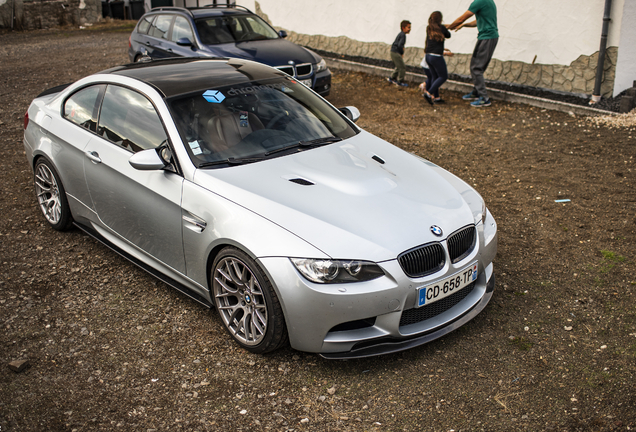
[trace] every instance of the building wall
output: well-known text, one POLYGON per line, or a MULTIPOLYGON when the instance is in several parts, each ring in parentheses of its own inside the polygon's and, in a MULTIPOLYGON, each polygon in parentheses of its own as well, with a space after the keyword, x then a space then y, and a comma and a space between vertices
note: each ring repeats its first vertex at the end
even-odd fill
MULTIPOLYGON (((495 0, 498 8, 499 43, 486 75, 488 79, 589 95, 593 93, 603 20, 605 0, 537 0, 530 2, 515 0, 495 0)), ((445 23, 450 23, 468 9, 472 0, 320 0, 297 0, 292 3, 275 0, 240 0, 236 2, 253 10, 258 9, 275 26, 290 31, 290 40, 314 48, 336 53, 390 60, 389 47, 399 31, 399 23, 403 18, 412 21, 412 31, 407 37, 405 60, 408 65, 418 66, 422 58, 428 17, 435 9, 443 12, 445 23)), ((634 8, 635 0, 613 0, 602 88, 601 93, 608 97, 623 90, 627 79, 615 88, 619 44, 636 46, 634 39, 629 43, 627 33, 634 29, 623 20, 623 9, 634 8)), ((477 29, 465 28, 453 33, 445 46, 457 55, 447 58, 450 73, 469 75, 468 66, 477 35, 477 29)), ((636 53, 631 53, 625 60, 624 74, 632 77, 636 72, 636 64, 631 59, 636 53)), ((633 23, 635 15, 626 21, 633 23)))
POLYGON ((101 19, 102 9, 101 0, 0 0, 0 25, 6 28, 12 28, 16 30, 25 30, 51 28, 64 25, 79 25, 96 22, 101 19))

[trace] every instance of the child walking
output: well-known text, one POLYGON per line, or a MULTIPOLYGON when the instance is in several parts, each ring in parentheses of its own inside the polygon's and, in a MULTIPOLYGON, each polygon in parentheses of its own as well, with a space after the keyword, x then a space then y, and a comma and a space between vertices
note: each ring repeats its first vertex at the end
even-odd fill
POLYGON ((408 83, 403 82, 406 74, 406 67, 403 59, 405 42, 406 42, 406 35, 411 31, 411 23, 407 20, 403 20, 400 25, 401 31, 397 36, 391 47, 390 54, 395 67, 395 69, 392 74, 387 80, 390 83, 405 87, 408 87, 408 83))
POLYGON ((446 63, 444 59, 444 55, 452 55, 452 53, 444 48, 445 39, 450 38, 451 34, 442 23, 443 18, 441 12, 435 11, 430 15, 426 31, 427 35, 425 46, 425 60, 429 67, 431 76, 427 83, 427 85, 423 95, 427 102, 432 105, 435 103, 444 103, 439 94, 439 89, 444 82, 448 79, 448 75, 446 63))

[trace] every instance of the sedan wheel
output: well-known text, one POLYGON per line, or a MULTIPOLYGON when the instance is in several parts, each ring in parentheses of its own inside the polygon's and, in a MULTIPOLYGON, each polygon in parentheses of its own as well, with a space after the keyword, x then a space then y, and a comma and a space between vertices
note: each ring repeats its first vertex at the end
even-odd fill
POLYGON ((272 351, 287 343, 287 335, 281 305, 269 281, 256 262, 243 252, 235 248, 228 247, 222 250, 215 260, 211 277, 215 304, 226 328, 236 341, 245 349, 254 353, 262 353, 272 351))
POLYGON ((40 159, 36 164, 34 172, 34 180, 35 190, 39 206, 44 216, 50 225, 55 229, 61 231, 69 229, 73 221, 63 186, 55 170, 49 162, 44 159, 40 159))

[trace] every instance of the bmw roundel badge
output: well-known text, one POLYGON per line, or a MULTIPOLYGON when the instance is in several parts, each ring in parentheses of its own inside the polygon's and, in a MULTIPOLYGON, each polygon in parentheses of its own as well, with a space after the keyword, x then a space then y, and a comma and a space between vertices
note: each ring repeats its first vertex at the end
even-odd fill
POLYGON ((435 235, 439 237, 442 236, 443 232, 441 228, 439 226, 435 225, 434 225, 430 227, 431 232, 435 235))

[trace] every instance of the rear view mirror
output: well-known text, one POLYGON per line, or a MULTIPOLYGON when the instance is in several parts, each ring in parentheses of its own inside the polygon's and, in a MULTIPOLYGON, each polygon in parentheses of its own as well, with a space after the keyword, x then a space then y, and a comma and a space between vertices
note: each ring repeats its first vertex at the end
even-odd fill
POLYGON ((163 148, 157 149, 150 149, 141 151, 136 153, 130 157, 129 162, 132 167, 138 170, 160 170, 165 168, 167 164, 166 163, 159 153, 163 148))
POLYGON ((352 106, 348 106, 346 107, 339 108, 339 109, 343 114, 353 122, 356 123, 360 116, 360 112, 359 111, 356 107, 352 106))
POLYGON ((193 44, 191 40, 190 42, 190 39, 186 37, 182 37, 184 38, 181 38, 176 41, 177 45, 182 46, 192 46, 193 44))
POLYGON ((278 33, 281 38, 286 38, 288 35, 286 31, 284 30, 280 30, 278 33))

